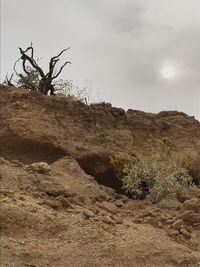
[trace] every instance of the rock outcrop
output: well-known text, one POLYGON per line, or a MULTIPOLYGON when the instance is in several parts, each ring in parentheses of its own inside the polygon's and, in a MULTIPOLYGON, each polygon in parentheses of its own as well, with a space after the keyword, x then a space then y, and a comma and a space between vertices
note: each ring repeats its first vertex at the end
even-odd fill
MULTIPOLYGON (((0 86, 1 110, 1 142, 0 147, 2 155, 8 158, 17 159, 27 164, 44 161, 48 163, 51 163, 64 156, 69 155, 75 158, 83 169, 89 174, 93 175, 103 184, 110 186, 120 187, 119 182, 115 179, 110 161, 110 157, 121 151, 126 147, 134 147, 133 153, 145 153, 148 139, 164 138, 168 143, 172 155, 177 163, 188 168, 196 183, 200 185, 200 123, 192 117, 181 112, 171 111, 165 111, 155 114, 132 110, 125 111, 120 108, 116 108, 111 105, 106 103, 94 104, 90 106, 84 104, 80 102, 70 102, 66 98, 45 96, 36 92, 31 92, 21 89, 15 89, 3 86, 0 86)), ((152 142, 152 146, 156 145, 152 142)))

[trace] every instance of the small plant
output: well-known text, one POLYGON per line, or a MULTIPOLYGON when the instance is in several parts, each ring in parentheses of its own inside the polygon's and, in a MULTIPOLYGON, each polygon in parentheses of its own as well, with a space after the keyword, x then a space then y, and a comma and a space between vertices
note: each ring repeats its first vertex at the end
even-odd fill
POLYGON ((110 160, 116 174, 120 179, 125 175, 125 170, 127 166, 132 166, 137 160, 137 158, 135 154, 131 154, 131 149, 130 147, 126 147, 124 151, 119 153, 116 158, 111 157, 110 160))
POLYGON ((72 81, 65 80, 61 79, 60 79, 54 83, 55 93, 57 96, 66 97, 68 100, 73 101, 80 101, 86 104, 89 104, 89 93, 87 89, 88 88, 80 89, 72 83, 72 81))
POLYGON ((40 81, 39 77, 39 73, 38 71, 31 68, 32 67, 27 67, 29 74, 27 75, 19 74, 18 76, 18 80, 16 82, 16 86, 22 88, 27 88, 33 91, 38 91, 39 85, 39 81, 40 81))
MULTIPOLYGON (((134 157, 133 159, 130 154, 122 153, 120 154, 114 159, 111 160, 117 175, 121 180, 123 184, 123 188, 134 197, 141 199, 145 198, 149 199, 153 203, 158 203, 164 198, 171 194, 177 194, 181 192, 186 191, 188 187, 192 184, 192 177, 188 173, 186 169, 178 167, 173 160, 169 156, 167 152, 167 154, 161 151, 167 151, 159 146, 156 153, 154 148, 152 155, 141 156, 138 158, 134 157)), ((164 143, 160 141, 162 147, 164 143)))
POLYGON ((137 197, 142 198, 146 197, 153 203, 157 203, 170 194, 177 193, 181 191, 185 191, 188 186, 192 184, 192 178, 188 173, 186 169, 177 167, 171 160, 167 161, 163 161, 163 159, 158 156, 147 156, 139 159, 134 165, 127 164, 124 170, 125 175, 122 177, 123 187, 129 192, 137 197))

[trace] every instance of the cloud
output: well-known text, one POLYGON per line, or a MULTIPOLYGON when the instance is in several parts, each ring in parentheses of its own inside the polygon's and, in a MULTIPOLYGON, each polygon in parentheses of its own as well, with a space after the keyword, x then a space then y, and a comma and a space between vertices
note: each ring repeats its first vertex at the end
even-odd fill
POLYGON ((113 104, 127 108, 141 109, 156 112, 163 109, 173 109, 182 110, 192 115, 200 116, 200 93, 199 89, 200 79, 199 73, 200 65, 200 55, 199 51, 200 43, 200 0, 170 0, 166 1, 154 0, 104 0, 100 1, 88 0, 61 0, 57 1, 51 0, 20 0, 16 1, 8 0, 2 0, 2 34, 1 48, 3 73, 11 70, 14 61, 18 58, 17 46, 27 47, 32 40, 36 48, 36 54, 42 57, 41 64, 45 67, 50 57, 65 47, 70 45, 72 49, 65 55, 73 64, 63 72, 62 78, 71 79, 81 87, 85 86, 85 80, 90 80, 95 91, 101 92, 101 96, 106 94, 108 99, 112 98, 113 104), (163 64, 173 64, 177 70, 177 77, 172 81, 165 81, 159 77, 159 70, 163 64))

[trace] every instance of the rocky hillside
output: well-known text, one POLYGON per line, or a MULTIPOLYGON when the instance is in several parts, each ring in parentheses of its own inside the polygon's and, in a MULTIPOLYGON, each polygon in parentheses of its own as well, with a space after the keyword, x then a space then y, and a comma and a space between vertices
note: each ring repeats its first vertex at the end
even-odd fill
POLYGON ((165 138, 170 140, 170 146, 171 152, 179 163, 187 166, 198 184, 200 180, 200 123, 192 117, 180 112, 172 111, 161 112, 157 114, 147 113, 130 109, 126 113, 123 109, 112 107, 111 104, 104 103, 88 106, 80 102, 68 102, 66 98, 44 96, 37 93, 30 93, 25 90, 15 90, 2 86, 0 87, 1 107, 1 152, 4 157, 20 160, 24 163, 31 163, 35 161, 46 161, 50 164, 65 155, 69 155, 76 159, 83 169, 88 173, 95 176, 107 177, 106 171, 111 175, 109 156, 134 145, 135 153, 145 153, 145 148, 148 140, 153 138, 165 138))
POLYGON ((174 199, 163 200, 155 206, 145 201, 132 200, 122 194, 120 190, 120 184, 110 163, 110 158, 127 147, 134 147, 133 154, 145 154, 147 149, 147 142, 156 138, 165 138, 170 145, 170 152, 178 164, 186 166, 192 175, 196 184, 200 184, 200 123, 192 117, 176 111, 162 112, 155 114, 132 110, 125 111, 105 103, 88 106, 80 102, 69 102, 66 98, 45 96, 24 90, 0 86, 1 110, 1 140, 0 144, 1 154, 1 186, 0 190, 1 210, 0 216, 1 242, 1 266, 27 266, 31 267, 58 266, 64 267, 101 266, 169 267, 176 266, 197 267, 200 263, 200 194, 199 188, 193 189, 185 202, 181 203, 174 199))

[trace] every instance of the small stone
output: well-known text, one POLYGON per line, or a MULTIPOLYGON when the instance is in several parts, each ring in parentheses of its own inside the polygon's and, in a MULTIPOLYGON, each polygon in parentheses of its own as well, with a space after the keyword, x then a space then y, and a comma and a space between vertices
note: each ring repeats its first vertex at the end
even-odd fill
POLYGON ((8 203, 9 202, 9 198, 7 197, 3 197, 5 198, 1 199, 1 202, 4 203, 8 203))
POLYGON ((89 205, 91 202, 90 198, 89 198, 85 196, 78 196, 75 198, 73 198, 73 202, 78 205, 82 205, 80 206, 85 205, 89 205))
POLYGON ((18 242, 20 243, 18 244, 24 245, 26 243, 24 242, 26 241, 22 240, 18 242))
POLYGON ((86 218, 87 219, 88 219, 95 216, 95 215, 92 211, 88 210, 85 210, 83 213, 86 218))
POLYGON ((101 202, 97 201, 96 200, 95 205, 98 206, 100 208, 104 207, 103 206, 101 202))
POLYGON ((198 223, 200 220, 200 214, 195 213, 193 210, 186 210, 186 211, 182 213, 179 217, 181 219, 185 222, 192 223, 192 224, 194 223, 198 223))
POLYGON ((123 203, 127 203, 129 200, 129 198, 125 196, 124 195, 121 199, 123 203))
POLYGON ((150 210, 146 209, 148 210, 144 210, 142 213, 142 216, 145 217, 155 217, 154 212, 150 210))
POLYGON ((104 200, 100 197, 102 196, 97 196, 96 199, 96 201, 101 202, 104 200))
POLYGON ((161 215, 160 217, 161 221, 165 222, 169 219, 164 215, 161 215))
POLYGON ((64 197, 60 197, 62 198, 59 198, 59 201, 63 204, 61 205, 65 208, 73 208, 73 207, 69 201, 69 200, 64 197))
POLYGON ((185 225, 184 224, 184 228, 189 232, 192 233, 192 229, 191 226, 185 225))
POLYGON ((48 195, 56 197, 59 196, 63 195, 64 197, 69 198, 67 197, 72 197, 76 196, 76 193, 72 188, 58 184, 54 183, 44 183, 43 185, 42 183, 42 188, 48 195))
POLYGON ((19 196, 19 200, 24 201, 26 200, 24 196, 19 196))
POLYGON ((159 221, 155 218, 153 218, 149 216, 144 218, 144 223, 146 223, 150 224, 155 227, 158 228, 160 228, 159 221))
POLYGON ((181 232, 185 237, 190 238, 191 237, 191 233, 186 230, 185 228, 181 228, 180 230, 180 234, 181 232))
POLYGON ((174 223, 174 219, 169 219, 165 222, 168 224, 173 224, 174 223))
POLYGON ((134 210, 142 209, 142 205, 143 205, 141 201, 134 200, 130 200, 126 203, 126 207, 131 210, 136 211, 134 210))
POLYGON ((51 169, 49 165, 45 162, 36 162, 34 163, 33 163, 29 165, 28 165, 26 169, 29 170, 40 173, 44 174, 49 173, 50 169, 51 169))
POLYGON ((183 203, 183 208, 186 210, 192 210, 196 212, 199 212, 200 210, 200 199, 196 198, 191 198, 193 199, 187 200, 183 203))
POLYGON ((115 223, 118 224, 122 224, 123 223, 123 219, 119 217, 115 218, 115 223))
POLYGON ((114 224, 114 221, 108 216, 104 216, 102 220, 103 222, 111 225, 112 224, 114 224))
POLYGON ((104 193, 100 193, 96 198, 97 199, 95 200, 100 202, 108 200, 109 197, 104 193))
POLYGON ((184 201, 185 201, 189 198, 189 194, 186 192, 180 191, 182 192, 177 192, 176 195, 177 199, 180 203, 184 203, 184 201))
POLYGON ((124 206, 124 203, 119 199, 115 201, 115 205, 120 208, 124 206))
POLYGON ((115 190, 113 188, 102 185, 101 185, 98 187, 106 193, 106 194, 110 195, 114 195, 115 194, 115 190))
POLYGON ((115 201, 114 200, 112 196, 108 196, 106 200, 106 201, 111 202, 115 201))
POLYGON ((43 204, 57 210, 61 208, 61 203, 59 201, 51 200, 45 200, 41 202, 41 206, 43 204))
POLYGON ((1 190, 1 194, 2 193, 5 195, 10 195, 14 194, 15 191, 14 190, 4 189, 5 190, 1 190))
POLYGON ((105 193, 101 192, 100 195, 101 199, 103 200, 107 200, 108 198, 108 197, 105 193))
POLYGON ((139 224, 143 222, 143 219, 141 218, 135 218, 133 221, 134 223, 139 224))
POLYGON ((102 208, 103 208, 109 212, 115 214, 117 213, 117 209, 115 205, 112 203, 105 201, 103 202, 102 203, 102 208))
POLYGON ((181 219, 179 219, 172 224, 172 228, 177 229, 175 230, 179 230, 182 226, 183 224, 183 220, 181 219))
POLYGON ((171 236, 176 236, 180 233, 178 232, 180 231, 172 229, 168 231, 168 235, 171 236))
POLYGON ((38 209, 34 208, 30 210, 30 212, 35 213, 38 211, 36 210, 38 209))
POLYGON ((132 222, 131 221, 127 221, 123 224, 127 227, 131 227, 132 226, 132 222))

